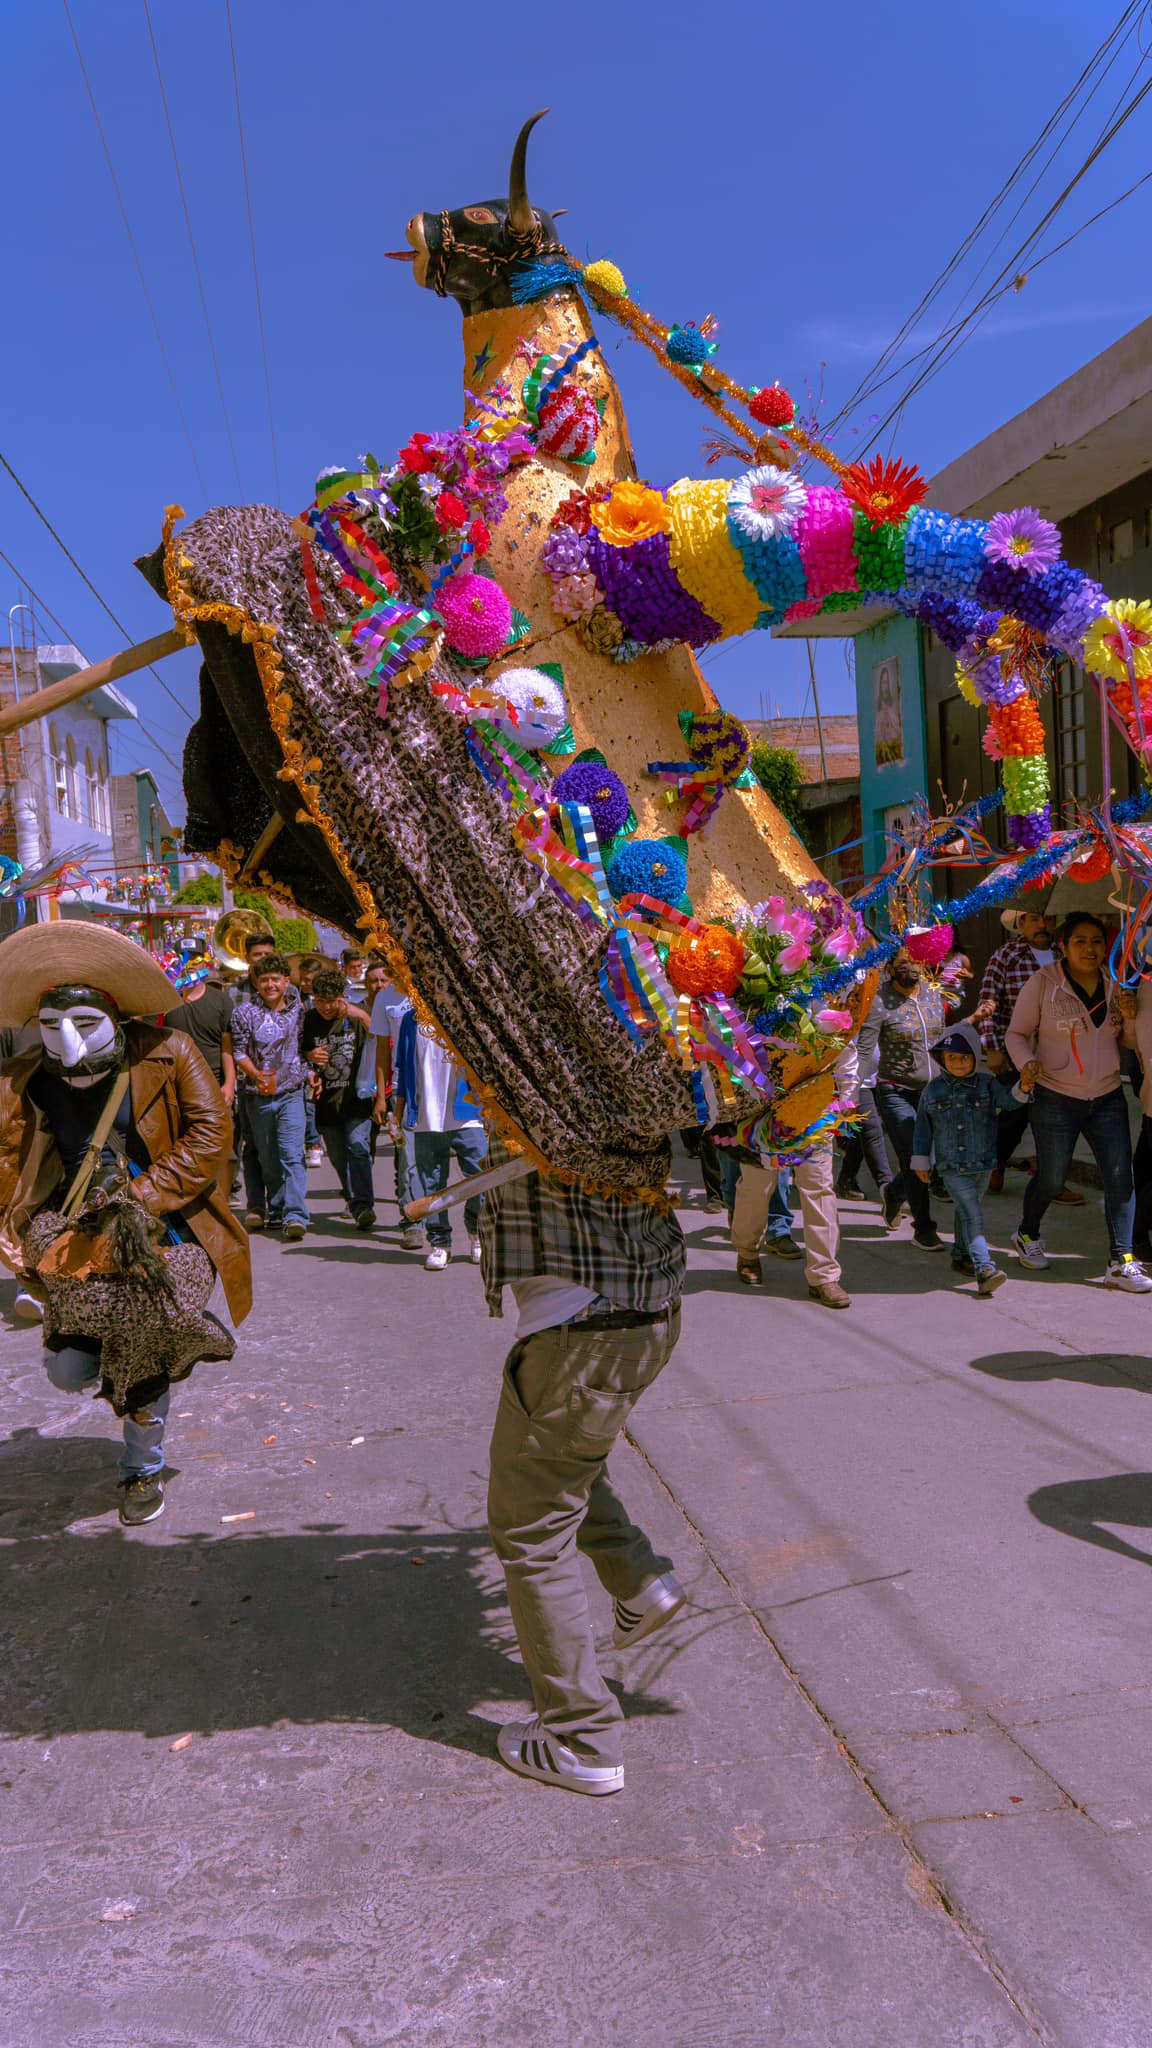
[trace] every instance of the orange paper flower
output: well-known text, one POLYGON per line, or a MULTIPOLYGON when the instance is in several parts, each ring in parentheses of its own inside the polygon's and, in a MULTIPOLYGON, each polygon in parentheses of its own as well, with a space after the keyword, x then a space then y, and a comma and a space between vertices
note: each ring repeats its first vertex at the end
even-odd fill
POLYGON ((708 925, 699 933, 681 932, 672 942, 667 959, 667 977, 676 990, 695 996, 728 995, 734 993, 742 977, 746 956, 745 948, 739 938, 720 925, 708 925))
POLYGON ((592 506, 591 517, 606 544, 619 547, 626 547, 668 530, 668 515, 662 494, 639 481, 626 479, 615 484, 608 499, 592 506))
POLYGON ((860 508, 873 525, 899 523, 927 493, 927 483, 915 468, 898 460, 885 460, 877 455, 870 464, 860 460, 849 467, 841 476, 841 491, 860 508))

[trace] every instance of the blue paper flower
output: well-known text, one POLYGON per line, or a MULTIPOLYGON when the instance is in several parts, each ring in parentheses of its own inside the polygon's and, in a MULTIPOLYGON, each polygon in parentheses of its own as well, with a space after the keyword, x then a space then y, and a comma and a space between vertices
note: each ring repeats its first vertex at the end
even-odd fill
POLYGON ((662 841, 637 839, 623 845, 612 860, 607 876, 609 887, 617 900, 632 894, 648 895, 668 904, 677 904, 685 893, 687 877, 686 863, 676 848, 662 841))

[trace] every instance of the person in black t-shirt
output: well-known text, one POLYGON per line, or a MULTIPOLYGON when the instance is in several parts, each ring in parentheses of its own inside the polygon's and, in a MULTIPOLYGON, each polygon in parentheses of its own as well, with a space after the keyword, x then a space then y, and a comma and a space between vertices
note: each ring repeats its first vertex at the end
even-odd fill
POLYGON ((367 1013, 345 1001, 345 974, 333 964, 317 967, 312 977, 312 1006, 302 1022, 301 1050, 314 1072, 316 1124, 331 1163, 335 1167, 347 1203, 360 1230, 370 1230, 376 1222, 371 1157, 372 1113, 376 1092, 361 1096, 358 1086, 369 1021, 367 1013))
POLYGON ((181 1002, 164 1015, 163 1021, 166 1027, 184 1032, 192 1041, 205 1060, 221 1088, 226 1103, 231 1107, 235 1096, 235 1069, 229 1028, 235 1001, 232 991, 209 979, 191 985, 185 992, 181 1002))

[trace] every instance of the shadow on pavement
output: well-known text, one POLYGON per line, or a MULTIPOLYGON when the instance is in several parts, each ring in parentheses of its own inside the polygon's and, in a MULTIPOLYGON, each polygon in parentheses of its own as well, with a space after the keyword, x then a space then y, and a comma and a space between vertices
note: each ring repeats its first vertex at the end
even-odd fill
POLYGON ((1152 1473, 1124 1473, 1093 1479, 1058 1483, 1039 1489, 1029 1497, 1028 1506, 1033 1515, 1048 1527, 1146 1565, 1152 1565, 1152 1551, 1140 1548, 1113 1533, 1105 1524, 1116 1524, 1152 1530, 1152 1473))
POLYGON ((1098 1354, 1074 1355, 1037 1351, 1020 1351, 990 1354, 974 1358, 969 1362, 972 1369, 1004 1381, 1025 1384, 1046 1380, 1067 1380, 1113 1388, 1119 1386, 1152 1392, 1152 1357, 1134 1354, 1098 1354))
MULTIPOLYGON (((476 1753, 491 1751, 491 1727, 468 1711, 472 1701, 505 1701, 519 1709, 529 1698, 487 1532, 480 1529, 399 1524, 376 1534, 320 1522, 284 1535, 197 1533, 163 1541, 163 1523, 140 1540, 117 1525, 68 1531, 67 1524, 108 1509, 115 1485, 116 1444, 88 1438, 46 1438, 24 1429, 0 1444, 0 1736, 50 1737, 83 1731, 132 1730, 151 1737, 295 1724, 388 1724, 420 1738, 476 1753)), ((678 1711, 665 1700, 615 1687, 630 1717, 678 1711)))

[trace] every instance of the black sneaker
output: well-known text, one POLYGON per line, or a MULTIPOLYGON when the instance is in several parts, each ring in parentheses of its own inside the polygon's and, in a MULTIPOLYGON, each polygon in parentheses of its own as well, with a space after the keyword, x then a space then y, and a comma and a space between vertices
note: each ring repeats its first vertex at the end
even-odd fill
POLYGON ((974 1263, 971 1258, 961 1253, 953 1253, 951 1260, 951 1266, 954 1271, 970 1276, 974 1275, 976 1270, 974 1263))
POLYGON ((941 1201, 952 1203, 952 1196, 941 1176, 934 1171, 929 1185, 931 1195, 941 1201))
POLYGON ((120 1482, 121 1499, 119 1509, 119 1521, 127 1527, 141 1526, 160 1516, 164 1511, 164 1491, 161 1477, 157 1474, 135 1476, 120 1482))
POLYGON ((354 1219, 358 1230, 365 1232, 372 1230, 376 1223, 376 1212, 374 1208, 366 1207, 355 1212, 354 1219))
POLYGON ((930 1231, 914 1232, 913 1241, 918 1248, 930 1252, 938 1252, 944 1250, 944 1241, 933 1227, 930 1231))
POLYGON ((898 1223, 905 1204, 902 1196, 893 1183, 885 1190, 883 1200, 883 1218, 886 1229, 893 1230, 898 1223))
POLYGON ((834 1191, 837 1197, 842 1200, 860 1200, 865 1198, 863 1191, 854 1178, 840 1178, 835 1181, 834 1191))

